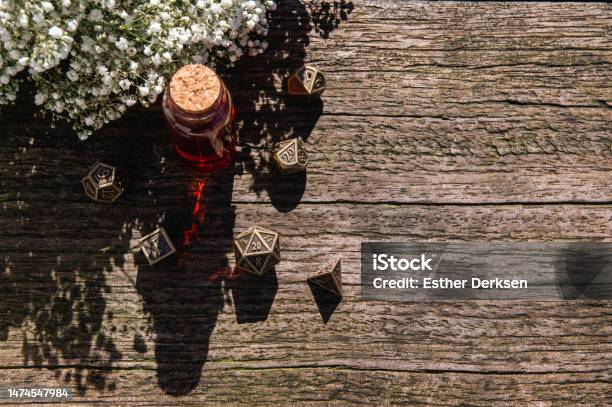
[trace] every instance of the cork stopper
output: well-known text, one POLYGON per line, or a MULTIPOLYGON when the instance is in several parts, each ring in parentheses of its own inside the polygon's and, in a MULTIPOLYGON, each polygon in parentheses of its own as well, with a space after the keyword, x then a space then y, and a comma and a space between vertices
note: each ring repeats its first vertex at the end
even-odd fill
POLYGON ((202 113, 211 108, 218 99, 221 89, 221 81, 215 72, 206 66, 197 64, 190 64, 182 67, 174 74, 170 82, 170 95, 175 104, 182 110, 188 113, 202 113))

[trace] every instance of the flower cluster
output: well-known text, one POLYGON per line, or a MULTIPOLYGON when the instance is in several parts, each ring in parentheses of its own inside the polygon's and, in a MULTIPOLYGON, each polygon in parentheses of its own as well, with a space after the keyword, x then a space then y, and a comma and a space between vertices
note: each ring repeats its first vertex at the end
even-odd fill
POLYGON ((132 105, 139 103, 145 106, 154 102, 163 91, 170 76, 182 65, 193 62, 211 65, 220 62, 231 65, 246 52, 253 55, 263 52, 267 43, 255 38, 267 35, 267 11, 274 10, 276 6, 272 0, 34 0, 0 0, 0 105, 14 101, 22 76, 17 73, 27 69, 37 88, 35 103, 52 113, 52 117, 71 120, 80 137, 87 138, 93 131, 118 118, 132 105))

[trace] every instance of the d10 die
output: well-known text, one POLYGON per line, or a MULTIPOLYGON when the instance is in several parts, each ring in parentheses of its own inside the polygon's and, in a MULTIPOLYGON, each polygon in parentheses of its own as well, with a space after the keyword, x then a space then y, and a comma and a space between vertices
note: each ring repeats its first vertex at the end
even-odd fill
POLYGON ((127 184, 127 179, 124 172, 118 168, 98 161, 90 170, 86 176, 82 180, 86 195, 92 199, 99 202, 110 203, 114 202, 123 192, 127 184))
POLYGON ((286 173, 290 173, 302 171, 306 169, 308 162, 308 158, 300 138, 294 138, 282 142, 277 145, 274 152, 273 160, 280 171, 286 173))
POLYGON ((258 226, 252 226, 251 228, 237 236, 234 241, 234 246, 236 261, 236 268, 252 273, 256 275, 261 275, 273 267, 281 261, 280 252, 279 237, 278 233, 272 231, 258 226))
POLYGON ((331 268, 327 266, 323 268, 314 274, 308 277, 308 281, 319 286, 324 289, 342 298, 341 262, 339 258, 331 268))
POLYGON ((290 77, 288 81, 288 91, 290 95, 305 97, 309 99, 319 95, 325 90, 326 84, 325 77, 318 69, 308 65, 305 65, 296 70, 290 77))

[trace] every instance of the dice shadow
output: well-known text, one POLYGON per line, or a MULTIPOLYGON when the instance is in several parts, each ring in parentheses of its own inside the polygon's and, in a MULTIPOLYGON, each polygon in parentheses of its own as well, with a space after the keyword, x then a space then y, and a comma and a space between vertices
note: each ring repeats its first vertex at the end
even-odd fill
POLYGON ((262 275, 258 276, 238 269, 234 270, 233 278, 226 283, 226 287, 230 290, 236 314, 236 319, 239 324, 244 324, 261 322, 265 321, 268 317, 278 289, 278 278, 274 267, 262 275))
POLYGON ((331 319, 331 317, 341 302, 342 298, 324 289, 318 285, 308 280, 308 284, 322 319, 325 324, 331 319))
POLYGON ((278 169, 273 168, 270 173, 271 180, 268 189, 268 193, 272 204, 279 212, 284 213, 290 212, 298 206, 301 201, 305 191, 307 182, 307 170, 289 174, 281 173, 278 169))
MULTIPOLYGON (((306 62, 306 49, 310 42, 309 35, 313 30, 321 36, 326 36, 338 26, 329 22, 332 14, 340 21, 340 9, 336 10, 323 0, 307 7, 301 0, 288 0, 279 3, 278 8, 271 16, 269 33, 267 38, 269 45, 264 53, 254 58, 250 57, 243 58, 232 68, 224 72, 228 86, 234 97, 237 113, 239 144, 241 150, 237 157, 237 173, 249 173, 253 176, 250 189, 258 195, 267 192, 273 206, 281 212, 289 212, 298 206, 305 192, 307 179, 305 172, 299 175, 285 176, 277 170, 271 159, 274 146, 281 141, 296 137, 301 137, 307 153, 315 147, 306 142, 323 112, 323 100, 317 96, 308 102, 290 97, 287 91, 287 83, 289 75, 306 62), (328 17, 319 17, 320 12, 328 17)), ((352 10, 352 4, 343 3, 344 16, 352 10)))

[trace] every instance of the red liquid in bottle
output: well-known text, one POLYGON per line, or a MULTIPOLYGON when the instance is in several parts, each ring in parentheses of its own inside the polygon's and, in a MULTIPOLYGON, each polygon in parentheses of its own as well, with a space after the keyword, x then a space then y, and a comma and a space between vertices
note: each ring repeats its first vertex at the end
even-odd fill
POLYGON ((162 108, 171 136, 174 148, 182 159, 202 172, 210 172, 226 168, 232 161, 235 155, 236 137, 234 129, 234 121, 235 113, 230 94, 220 78, 210 69, 202 65, 187 65, 175 73, 168 88, 163 97, 162 108))

